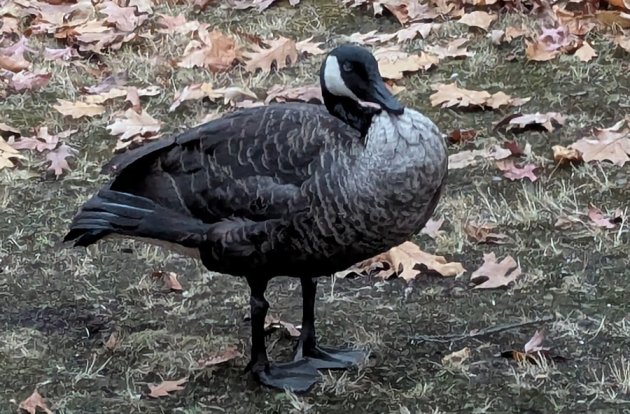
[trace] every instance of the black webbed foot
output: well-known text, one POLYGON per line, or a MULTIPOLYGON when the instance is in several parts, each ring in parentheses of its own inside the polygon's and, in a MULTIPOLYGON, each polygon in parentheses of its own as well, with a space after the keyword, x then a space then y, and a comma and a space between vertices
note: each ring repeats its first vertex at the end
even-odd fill
POLYGON ((308 359, 304 359, 286 363, 277 363, 255 364, 251 366, 251 370, 255 378, 261 383, 267 386, 278 389, 287 389, 297 393, 306 392, 319 381, 321 377, 316 368, 312 365, 308 359))
POLYGON ((317 345, 308 349, 304 348, 301 340, 296 349, 294 360, 299 360, 303 358, 307 359, 314 368, 319 369, 346 369, 359 365, 366 357, 366 353, 362 351, 345 348, 324 347, 317 345))

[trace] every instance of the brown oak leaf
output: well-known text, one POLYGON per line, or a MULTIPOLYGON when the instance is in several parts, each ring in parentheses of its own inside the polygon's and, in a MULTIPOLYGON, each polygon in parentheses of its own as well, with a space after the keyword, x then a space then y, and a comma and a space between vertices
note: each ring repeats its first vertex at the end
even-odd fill
POLYGON ((531 164, 525 164, 521 166, 515 165, 514 161, 510 159, 506 159, 504 160, 500 160, 496 162, 497 168, 503 172, 505 177, 513 181, 516 180, 521 180, 527 178, 532 182, 536 181, 539 177, 535 175, 535 170, 538 169, 538 166, 531 164))
POLYGON ((510 256, 505 257, 501 262, 497 262, 497 259, 494 253, 483 254, 484 262, 480 268, 473 272, 471 276, 471 281, 477 284, 474 289, 488 289, 506 286, 517 279, 521 274, 521 269, 517 262, 510 256))
POLYGON ((484 243, 503 244, 508 236, 504 234, 494 232, 497 226, 496 224, 488 223, 480 223, 473 221, 469 221, 465 223, 463 228, 465 233, 470 237, 479 243, 484 243))
POLYGON ((54 414, 48 407, 46 402, 39 392, 35 389, 33 393, 26 399, 19 403, 18 409, 25 411, 29 414, 36 414, 38 410, 40 410, 47 414, 54 414))
POLYGON ((182 386, 188 381, 188 377, 185 377, 178 380, 168 381, 163 381, 159 384, 147 384, 150 391, 148 394, 149 397, 156 398, 167 396, 169 396, 171 392, 182 390, 186 387, 182 386))
POLYGON ((627 121, 623 120, 608 128, 594 130, 595 139, 589 138, 583 138, 568 147, 577 150, 578 150, 585 162, 596 161, 609 161, 618 166, 622 166, 630 160, 630 129, 624 126, 627 121))
POLYGON ((59 147, 54 150, 50 151, 46 154, 46 160, 50 162, 48 169, 53 171, 57 177, 63 174, 63 170, 71 171, 70 167, 66 159, 73 156, 77 152, 73 148, 65 144, 61 144, 59 147))
POLYGON ((242 356, 242 355, 238 350, 237 346, 230 346, 225 349, 221 351, 208 356, 197 361, 200 368, 204 368, 218 365, 224 363, 242 356))
POLYGON ((245 69, 249 72, 255 73, 259 69, 264 73, 270 72, 275 62, 276 71, 287 66, 296 62, 298 57, 298 53, 295 42, 289 38, 279 37, 281 38, 265 41, 267 47, 263 47, 253 44, 251 52, 244 52, 243 55, 245 59, 245 69))

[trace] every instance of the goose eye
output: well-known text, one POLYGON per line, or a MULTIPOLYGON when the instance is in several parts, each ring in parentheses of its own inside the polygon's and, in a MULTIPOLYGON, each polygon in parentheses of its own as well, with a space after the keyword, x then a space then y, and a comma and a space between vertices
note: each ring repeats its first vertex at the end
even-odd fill
POLYGON ((345 72, 352 72, 353 70, 353 65, 349 62, 344 62, 342 67, 345 72))

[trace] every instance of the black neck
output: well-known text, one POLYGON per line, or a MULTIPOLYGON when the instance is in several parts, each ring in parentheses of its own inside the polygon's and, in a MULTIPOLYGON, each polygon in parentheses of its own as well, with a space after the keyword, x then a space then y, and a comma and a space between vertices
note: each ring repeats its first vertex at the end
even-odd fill
POLYGON ((330 113, 361 133, 361 137, 365 137, 371 125, 373 116, 381 112, 380 109, 361 105, 353 99, 345 97, 341 97, 331 94, 326 88, 322 88, 322 94, 325 105, 330 113))

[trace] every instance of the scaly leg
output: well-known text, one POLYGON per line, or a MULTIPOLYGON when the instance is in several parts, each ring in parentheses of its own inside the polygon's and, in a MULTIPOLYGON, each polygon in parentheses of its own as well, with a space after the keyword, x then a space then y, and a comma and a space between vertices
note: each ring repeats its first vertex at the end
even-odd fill
POLYGON ((303 318, 301 335, 295 351, 294 360, 297 361, 307 358, 311 361, 311 365, 318 369, 345 369, 357 365, 365 359, 365 353, 361 351, 341 348, 336 348, 319 346, 317 342, 314 321, 315 321, 314 312, 317 283, 315 278, 301 278, 303 302, 303 318))
POLYGON ((264 326, 266 316, 269 305, 264 296, 267 285, 267 280, 262 281, 248 278, 248 282, 251 290, 250 302, 251 310, 252 343, 251 352, 251 359, 247 367, 258 381, 267 386, 280 389, 287 389, 297 392, 307 392, 321 377, 315 367, 311 366, 309 359, 295 360, 291 362, 274 364, 269 362, 266 350, 264 326))

